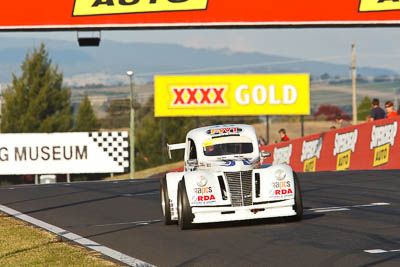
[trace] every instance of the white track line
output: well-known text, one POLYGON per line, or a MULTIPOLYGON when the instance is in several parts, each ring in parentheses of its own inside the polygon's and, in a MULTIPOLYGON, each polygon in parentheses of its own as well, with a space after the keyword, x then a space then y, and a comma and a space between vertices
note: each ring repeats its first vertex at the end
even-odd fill
POLYGON ((129 256, 122 253, 101 245, 91 240, 87 239, 58 227, 44 222, 2 205, 0 205, 0 210, 14 217, 56 234, 57 235, 72 241, 90 249, 101 253, 109 257, 119 261, 130 266, 136 266, 140 267, 149 266, 155 266, 150 264, 129 256))
POLYGON ((372 254, 376 254, 389 253, 400 252, 400 249, 390 250, 376 249, 373 249, 369 250, 364 250, 364 252, 372 254))
POLYGON ((304 211, 312 211, 317 213, 320 212, 329 212, 340 211, 344 211, 351 210, 351 208, 370 207, 378 206, 382 206, 391 205, 390 203, 378 202, 379 203, 374 203, 358 205, 347 206, 331 207, 318 208, 308 209, 304 209, 304 211))
POLYGON ((148 225, 152 223, 160 222, 163 220, 149 220, 147 221, 126 222, 116 223, 110 224, 106 224, 90 225, 92 227, 98 227, 111 226, 124 225, 128 225, 132 224, 137 225, 148 225))

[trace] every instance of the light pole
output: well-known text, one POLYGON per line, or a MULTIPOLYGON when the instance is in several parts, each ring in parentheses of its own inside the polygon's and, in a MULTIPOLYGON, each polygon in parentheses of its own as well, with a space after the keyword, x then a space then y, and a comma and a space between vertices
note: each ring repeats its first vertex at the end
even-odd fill
POLYGON ((134 179, 135 166, 134 163, 135 158, 134 141, 134 93, 133 74, 135 74, 131 71, 127 71, 126 74, 129 76, 130 80, 130 179, 134 179))
POLYGON ((355 45, 353 42, 351 46, 352 48, 352 62, 351 66, 352 76, 352 103, 353 121, 353 125, 356 125, 357 123, 358 118, 357 117, 357 108, 356 103, 357 105, 356 96, 357 98, 356 91, 356 68, 355 49, 355 45))

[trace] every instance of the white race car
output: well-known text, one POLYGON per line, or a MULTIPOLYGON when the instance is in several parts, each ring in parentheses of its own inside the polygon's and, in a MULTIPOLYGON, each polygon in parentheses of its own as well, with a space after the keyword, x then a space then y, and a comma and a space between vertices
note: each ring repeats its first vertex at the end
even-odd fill
POLYGON ((300 187, 298 179, 291 167, 285 164, 271 165, 261 165, 263 158, 269 156, 269 153, 260 152, 255 131, 252 126, 239 124, 233 125, 221 125, 198 128, 190 131, 187 135, 185 143, 168 145, 169 153, 171 157, 171 150, 184 149, 184 172, 171 172, 161 179, 160 194, 163 217, 163 221, 166 225, 178 222, 181 229, 190 228, 194 224, 278 217, 289 217, 293 220, 301 220, 303 212, 303 207, 300 187))

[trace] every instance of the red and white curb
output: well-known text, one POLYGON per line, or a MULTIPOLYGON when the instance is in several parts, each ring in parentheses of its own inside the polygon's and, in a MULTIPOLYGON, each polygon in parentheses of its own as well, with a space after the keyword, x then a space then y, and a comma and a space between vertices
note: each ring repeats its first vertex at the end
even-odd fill
POLYGON ((9 215, 36 226, 53 233, 61 237, 74 242, 85 247, 103 254, 104 255, 121 262, 130 266, 144 267, 151 266, 155 266, 150 264, 129 256, 117 251, 101 245, 91 240, 87 239, 63 229, 55 226, 34 218, 12 209, 2 205, 0 205, 0 211, 8 214, 9 215))

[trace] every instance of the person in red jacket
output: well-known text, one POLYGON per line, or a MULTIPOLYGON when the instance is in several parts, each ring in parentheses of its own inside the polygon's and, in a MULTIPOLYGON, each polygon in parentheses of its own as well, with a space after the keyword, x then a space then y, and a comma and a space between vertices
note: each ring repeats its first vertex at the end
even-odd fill
POLYGON ((393 102, 391 101, 387 101, 385 104, 385 108, 387 112, 386 117, 387 118, 392 118, 397 116, 398 114, 393 108, 393 102))
POLYGON ((281 136, 281 141, 289 141, 289 138, 286 134, 285 128, 284 130, 283 128, 279 130, 280 138, 281 136))

